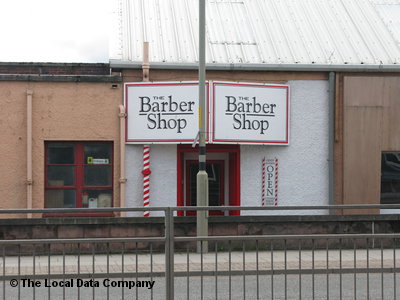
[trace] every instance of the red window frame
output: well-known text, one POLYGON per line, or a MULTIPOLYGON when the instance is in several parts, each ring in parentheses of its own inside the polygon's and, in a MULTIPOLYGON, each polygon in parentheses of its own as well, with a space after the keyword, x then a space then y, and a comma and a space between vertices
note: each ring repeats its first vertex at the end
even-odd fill
MULTIPOLYGON (((47 190, 64 190, 68 189, 75 190, 75 198, 76 202, 75 208, 83 208, 82 201, 82 194, 84 190, 110 190, 112 195, 114 194, 114 156, 113 141, 47 141, 45 144, 45 195, 47 190), (88 186, 84 184, 84 170, 85 166, 93 166, 84 161, 85 155, 84 147, 89 144, 99 144, 110 145, 111 149, 111 163, 107 164, 99 164, 99 166, 111 166, 111 185, 107 186, 88 186), (74 184, 71 186, 48 186, 48 166, 74 166, 74 184), (48 150, 50 144, 72 144, 74 148, 74 164, 48 164, 48 150)), ((112 216, 113 212, 107 212, 105 213, 93 213, 61 214, 46 214, 43 216, 112 216)), ((113 207, 114 200, 112 196, 111 207, 113 207)))

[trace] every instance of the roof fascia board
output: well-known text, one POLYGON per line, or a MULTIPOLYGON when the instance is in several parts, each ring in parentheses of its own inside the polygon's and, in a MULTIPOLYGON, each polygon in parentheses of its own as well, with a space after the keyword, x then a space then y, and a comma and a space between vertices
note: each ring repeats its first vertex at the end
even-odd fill
MULTIPOLYGON (((206 64, 206 69, 210 71, 212 70, 225 71, 264 71, 287 72, 365 72, 400 72, 400 64, 392 64, 388 65, 380 64, 357 64, 359 65, 351 64, 342 65, 330 64, 222 64, 206 64)), ((169 70, 173 69, 186 70, 198 70, 198 63, 150 63, 150 69, 169 70)), ((110 67, 113 69, 142 69, 142 63, 138 62, 114 60, 110 60, 110 67)))
POLYGON ((46 82, 108 82, 115 83, 122 82, 122 77, 115 75, 47 75, 25 74, 0 74, 0 81, 23 81, 46 82))

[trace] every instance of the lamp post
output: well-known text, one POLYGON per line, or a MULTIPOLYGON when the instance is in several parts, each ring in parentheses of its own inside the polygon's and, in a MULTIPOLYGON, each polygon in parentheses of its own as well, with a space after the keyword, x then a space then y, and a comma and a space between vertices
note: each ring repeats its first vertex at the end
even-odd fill
MULTIPOLYGON (((206 113, 205 80, 205 0, 199 0, 199 171, 197 174, 197 206, 208 206, 209 201, 208 196, 208 176, 206 170, 206 145, 205 141, 206 135, 206 113)), ((197 211, 197 236, 208 236, 208 211, 197 211)), ((201 252, 205 253, 208 252, 208 241, 201 242, 197 241, 197 252, 201 252)))

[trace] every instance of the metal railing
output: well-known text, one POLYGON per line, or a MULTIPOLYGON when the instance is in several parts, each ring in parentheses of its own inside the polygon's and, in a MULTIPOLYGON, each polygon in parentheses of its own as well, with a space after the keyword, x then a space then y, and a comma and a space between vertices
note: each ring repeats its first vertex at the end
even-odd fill
MULTIPOLYGON (((400 233, 327 234, 251 235, 197 237, 193 236, 176 236, 174 232, 174 215, 179 210, 215 210, 215 207, 164 207, 145 209, 153 211, 163 211, 165 215, 165 235, 157 237, 55 239, 24 239, 0 241, 0 298, 6 299, 239 299, 400 299, 398 276, 400 265, 400 233), (208 251, 196 253, 196 243, 208 243, 208 251)), ((344 205, 335 206, 281 207, 220 207, 221 210, 331 210, 345 209, 400 208, 399 205, 344 205)), ((42 210, 0 210, 0 214, 6 214, 80 212, 89 210, 69 209, 46 209, 42 210)), ((93 209, 89 212, 110 211, 144 211, 140 208, 125 209, 93 209)))

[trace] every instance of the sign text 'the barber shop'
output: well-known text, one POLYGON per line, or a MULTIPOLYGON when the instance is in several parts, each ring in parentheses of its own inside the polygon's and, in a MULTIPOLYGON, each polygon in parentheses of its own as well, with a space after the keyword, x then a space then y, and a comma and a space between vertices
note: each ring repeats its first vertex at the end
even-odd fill
POLYGON ((286 85, 269 85, 246 83, 238 83, 212 82, 213 98, 212 102, 213 110, 213 117, 212 138, 214 143, 234 143, 251 144, 255 143, 262 144, 282 144, 284 145, 289 143, 289 87, 286 85))
POLYGON ((128 116, 127 127, 128 131, 127 138, 127 142, 136 143, 191 143, 198 132, 198 83, 194 82, 180 82, 178 83, 138 83, 126 84, 125 107, 126 105, 128 116))
MULTIPOLYGON (((205 112, 207 120, 207 142, 211 143, 260 144, 289 145, 289 87, 285 85, 272 85, 249 83, 217 82, 207 82, 206 87, 206 104, 205 112)), ((182 82, 152 83, 125 83, 125 105, 127 113, 127 131, 126 142, 139 144, 154 143, 192 143, 196 137, 199 129, 199 119, 198 82, 182 82)))

